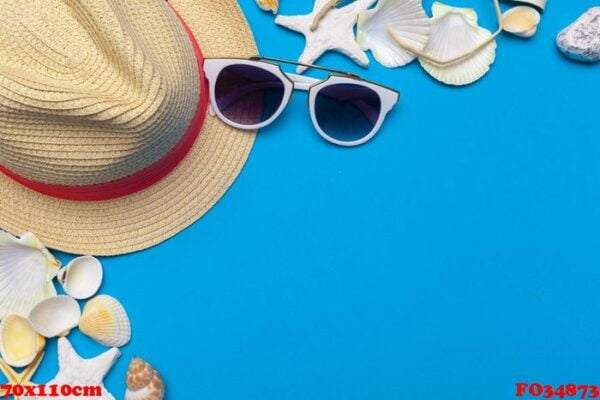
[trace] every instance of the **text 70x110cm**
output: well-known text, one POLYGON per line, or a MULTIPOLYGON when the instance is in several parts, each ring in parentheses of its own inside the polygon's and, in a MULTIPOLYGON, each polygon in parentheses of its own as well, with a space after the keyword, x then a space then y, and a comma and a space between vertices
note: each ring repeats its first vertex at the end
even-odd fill
POLYGON ((10 396, 21 397, 55 397, 62 396, 85 397, 102 397, 102 386, 82 386, 60 385, 20 385, 2 384, 0 387, 0 391, 4 393, 4 398, 9 398, 10 396))

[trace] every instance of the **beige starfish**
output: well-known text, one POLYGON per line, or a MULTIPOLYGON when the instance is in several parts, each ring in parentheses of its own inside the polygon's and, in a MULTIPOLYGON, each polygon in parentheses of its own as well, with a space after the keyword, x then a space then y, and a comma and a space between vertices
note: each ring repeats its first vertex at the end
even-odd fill
MULTIPOLYGON (((360 65, 365 67, 370 63, 366 54, 356 42, 354 30, 358 14, 374 4, 377 0, 357 0, 341 8, 333 8, 323 16, 322 9, 331 5, 331 0, 316 0, 312 13, 307 15, 291 16, 279 16, 274 20, 277 24, 304 35, 306 40, 306 46, 298 61, 305 64, 313 64, 321 55, 330 50, 337 51, 347 56, 360 65), (317 24, 313 23, 317 17, 317 24)), ((307 68, 299 65, 296 72, 303 73, 307 68)))
MULTIPOLYGON (((20 373, 18 373, 3 360, 0 358, 0 370, 9 381, 5 384, 12 387, 19 385, 26 387, 37 387, 38 385, 32 382, 31 379, 39 367, 43 358, 45 352, 39 352, 33 362, 20 373)), ((0 390, 0 398, 8 397, 7 396, 6 390, 0 390)), ((14 400, 19 400, 20 397, 14 396, 14 400)))

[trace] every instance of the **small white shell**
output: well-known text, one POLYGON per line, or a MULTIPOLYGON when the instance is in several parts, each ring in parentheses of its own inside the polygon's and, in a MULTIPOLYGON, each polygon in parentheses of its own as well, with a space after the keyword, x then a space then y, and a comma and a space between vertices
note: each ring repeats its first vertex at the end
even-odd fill
POLYGON ((0 326, 0 353, 5 362, 14 367, 24 367, 32 363, 37 355, 45 346, 45 338, 37 333, 33 328, 28 320, 20 315, 13 314, 4 318, 0 326))
POLYGON ((57 296, 46 299, 39 304, 30 312, 29 319, 34 329, 40 334, 48 338, 59 336, 67 336, 71 329, 78 325, 81 317, 81 311, 77 302, 72 298, 68 296, 57 296))
POLYGON ((92 256, 83 256, 73 259, 70 263, 60 270, 57 277, 66 293, 75 299, 80 300, 90 298, 98 291, 102 283, 103 275, 103 271, 102 266, 99 260, 92 256))
POLYGON ((503 29, 507 32, 520 37, 528 38, 533 36, 536 32, 541 19, 540 13, 534 8, 527 6, 516 6, 506 11, 503 15, 503 29))
MULTIPOLYGON (((477 25, 477 15, 473 9, 458 8, 452 7, 436 2, 433 6, 433 16, 429 42, 425 48, 424 53, 440 61, 447 61, 460 56, 482 44, 491 37, 491 32, 477 25)), ((464 60, 446 66, 438 65, 420 58, 421 65, 434 78, 448 85, 465 85, 475 82, 487 73, 495 59, 496 42, 492 41, 491 43, 464 60)))
POLYGON ((542 10, 544 10, 546 6, 547 2, 547 0, 513 0, 519 3, 523 3, 531 5, 537 7, 542 10))
POLYGON ((0 319, 10 314, 18 314, 26 317, 34 306, 43 300, 56 294, 52 280, 57 274, 60 264, 34 235, 30 233, 25 233, 18 239, 5 231, 0 231, 0 319))
POLYGON ((124 399, 127 400, 163 400, 165 393, 164 383, 160 375, 149 363, 138 357, 134 357, 129 366, 126 377, 127 388, 124 399))
POLYGON ((131 337, 131 327, 129 319, 125 310, 121 304, 113 297, 106 295, 99 295, 92 299, 85 305, 79 326, 81 332, 103 345, 111 347, 121 347, 128 343, 131 337))
POLYGON ((376 60, 383 65, 389 68, 401 67, 413 61, 417 56, 402 48, 388 33, 388 27, 392 29, 409 44, 417 50, 423 50, 428 40, 430 28, 430 22, 423 8, 421 0, 379 0, 376 7, 362 12, 358 15, 357 32, 357 42, 363 50, 371 50, 376 60))

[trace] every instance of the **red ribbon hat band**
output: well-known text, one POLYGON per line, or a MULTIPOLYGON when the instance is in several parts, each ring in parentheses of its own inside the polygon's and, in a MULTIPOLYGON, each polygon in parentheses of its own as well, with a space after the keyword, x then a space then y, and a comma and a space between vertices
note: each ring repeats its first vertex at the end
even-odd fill
POLYGON ((190 125, 178 143, 174 146, 172 150, 152 165, 136 173, 114 181, 99 184, 76 186, 49 184, 33 181, 18 175, 0 164, 0 171, 17 182, 37 192, 53 197, 67 200, 80 201, 100 201, 113 199, 126 196, 145 189, 155 184, 175 169, 188 153, 199 135, 206 115, 208 103, 208 92, 203 70, 204 59, 199 45, 190 28, 174 9, 173 10, 181 22, 191 41, 197 60, 200 77, 200 96, 195 114, 190 125))

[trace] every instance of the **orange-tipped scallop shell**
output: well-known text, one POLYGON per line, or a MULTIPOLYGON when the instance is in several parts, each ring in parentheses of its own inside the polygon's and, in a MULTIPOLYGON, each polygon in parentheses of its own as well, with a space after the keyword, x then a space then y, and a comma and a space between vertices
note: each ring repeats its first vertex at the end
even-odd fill
POLYGON ((256 0, 257 3, 260 8, 267 11, 272 11, 275 15, 278 11, 279 5, 279 0, 256 0))
POLYGON ((84 308, 79 325, 81 332, 103 345, 111 347, 122 347, 130 341, 131 337, 131 324, 128 316, 123 306, 113 297, 106 295, 99 295, 88 301, 84 308))

